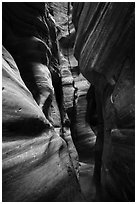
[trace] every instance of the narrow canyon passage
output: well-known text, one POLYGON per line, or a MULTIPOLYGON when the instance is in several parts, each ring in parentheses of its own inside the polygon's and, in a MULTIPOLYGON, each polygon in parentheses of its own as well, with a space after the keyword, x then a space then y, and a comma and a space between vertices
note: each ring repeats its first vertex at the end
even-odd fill
POLYGON ((2 124, 2 202, 103 202, 135 202, 135 4, 131 2, 59 2, 2 2, 2 9, 2 124))
POLYGON ((86 121, 87 102, 86 98, 87 92, 91 84, 79 73, 78 62, 75 58, 73 50, 74 32, 74 27, 72 23, 71 9, 72 9, 70 4, 66 3, 59 5, 55 3, 51 3, 54 13, 54 17, 60 26, 61 27, 67 23, 67 24, 64 28, 63 38, 61 35, 59 42, 60 49, 68 65, 61 70, 63 81, 63 87, 65 98, 67 112, 71 123, 70 128, 73 141, 78 153, 79 157, 79 180, 82 193, 84 197, 84 201, 94 201, 96 196, 96 192, 95 185, 93 181, 94 163, 94 149, 96 137, 94 132, 92 131, 90 125, 86 121), (68 108, 68 104, 70 95, 69 91, 73 85, 74 91, 72 93, 73 105, 68 108), (62 24, 62 16, 67 21, 62 24), (70 7, 69 10, 70 13, 68 13, 68 6, 70 7))

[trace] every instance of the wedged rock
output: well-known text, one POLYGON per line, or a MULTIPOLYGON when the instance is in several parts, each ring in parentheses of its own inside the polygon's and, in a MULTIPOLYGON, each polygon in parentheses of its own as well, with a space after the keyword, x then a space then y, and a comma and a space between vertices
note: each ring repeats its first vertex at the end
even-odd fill
POLYGON ((66 110, 69 108, 73 107, 74 95, 74 90, 75 90, 73 86, 74 81, 73 77, 69 68, 69 64, 67 59, 65 59, 65 58, 60 52, 60 71, 62 80, 62 84, 64 97, 64 106, 66 110))
POLYGON ((25 202, 32 201, 30 202, 47 201, 79 201, 83 200, 80 190, 76 174, 77 174, 77 154, 73 146, 71 146, 72 140, 68 132, 69 136, 65 137, 68 141, 68 145, 60 136, 50 124, 38 105, 33 98, 31 93, 26 87, 21 77, 18 69, 11 55, 3 47, 3 95, 2 99, 3 113, 3 135, 2 154, 3 152, 2 172, 3 180, 2 178, 3 201, 10 202, 25 202))
POLYGON ((73 83, 73 78, 71 72, 69 68, 69 63, 67 59, 60 53, 60 63, 61 67, 60 65, 60 71, 62 79, 62 85, 65 85, 63 86, 68 85, 74 84, 73 83))

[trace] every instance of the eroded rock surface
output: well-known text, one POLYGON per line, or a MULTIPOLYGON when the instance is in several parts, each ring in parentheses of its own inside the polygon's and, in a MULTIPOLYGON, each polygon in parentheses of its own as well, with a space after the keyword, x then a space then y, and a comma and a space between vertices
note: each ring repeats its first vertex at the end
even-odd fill
POLYGON ((87 100, 86 99, 87 92, 89 88, 90 84, 82 75, 82 73, 74 78, 75 84, 76 89, 77 87, 77 91, 76 110, 76 119, 75 134, 75 138, 76 142, 75 143, 80 156, 81 157, 87 156, 87 155, 91 157, 92 159, 92 150, 94 150, 94 147, 96 138, 95 134, 92 130, 88 123, 86 121, 87 100))
POLYGON ((36 201, 82 201, 83 199, 78 181, 78 168, 79 168, 77 152, 73 144, 69 128, 64 127, 62 135, 62 123, 64 116, 61 111, 63 100, 59 66, 60 64, 56 25, 49 12, 47 4, 43 3, 3 3, 3 44, 6 48, 3 48, 3 101, 3 184, 3 201, 36 201))
POLYGON ((134 147, 135 149, 134 140, 135 135, 134 124, 135 117, 134 112, 134 96, 135 92, 134 87, 135 66, 134 61, 135 49, 134 10, 135 3, 95 3, 85 2, 75 3, 73 3, 73 22, 76 30, 75 49, 75 56, 78 61, 79 67, 82 73, 95 88, 95 94, 97 113, 98 113, 97 136, 95 160, 98 167, 96 169, 96 179, 98 183, 100 179, 101 161, 102 160, 101 182, 102 186, 102 200, 107 201, 134 201, 135 193, 135 172, 134 147))
POLYGON ((53 14, 58 26, 59 26, 60 30, 59 41, 60 49, 62 54, 60 55, 61 61, 61 67, 60 67, 62 79, 62 83, 64 95, 64 100, 65 108, 68 114, 70 121, 70 125, 72 137, 79 154, 89 152, 87 151, 92 152, 95 142, 95 135, 91 129, 89 125, 85 120, 86 116, 86 105, 87 107, 86 95, 89 88, 90 84, 82 75, 79 75, 79 72, 78 63, 74 56, 74 52, 73 48, 75 40, 75 30, 74 26, 72 22, 72 5, 68 2, 62 2, 58 3, 54 2, 51 2, 50 5, 53 11, 53 14))
POLYGON ((3 13, 3 50, 3 85, 2 89, 3 123, 3 201, 32 201, 36 202, 41 201, 134 201, 135 194, 134 147, 135 134, 134 125, 134 77, 135 73, 134 66, 134 32, 134 3, 109 3, 71 2, 58 2, 36 3, 29 2, 9 3, 3 2, 3 13), (80 175, 79 168, 78 155, 74 143, 80 155, 80 175), (85 197, 81 193, 79 180, 85 197), (88 152, 88 158, 81 158, 88 152), (93 160, 95 158, 95 168, 93 160))

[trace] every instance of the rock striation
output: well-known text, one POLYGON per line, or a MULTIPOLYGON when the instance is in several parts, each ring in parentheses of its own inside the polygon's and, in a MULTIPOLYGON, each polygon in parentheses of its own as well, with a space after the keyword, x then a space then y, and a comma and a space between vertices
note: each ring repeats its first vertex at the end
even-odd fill
POLYGON ((58 37, 59 41, 59 46, 61 53, 60 57, 61 61, 61 65, 60 70, 62 79, 62 83, 64 96, 64 105, 70 121, 70 126, 72 137, 80 157, 89 149, 90 155, 95 144, 95 135, 91 129, 89 125, 85 120, 86 110, 86 103, 87 105, 86 96, 89 87, 89 83, 79 72, 78 63, 74 56, 74 52, 73 48, 75 40, 75 30, 74 26, 72 22, 72 5, 68 2, 50 2, 49 5, 52 9, 54 18, 60 30, 60 33, 58 37))
POLYGON ((2 180, 3 202, 33 202, 62 201, 66 202, 85 201, 122 201, 133 202, 135 198, 135 109, 134 101, 135 89, 135 30, 134 3, 90 2, 48 2, 44 3, 20 2, 3 2, 2 7, 3 62, 2 73, 2 153, 3 158, 2 167, 2 180), (81 193, 80 184, 85 197, 81 193), (82 162, 79 163, 78 153, 82 162))
POLYGON ((57 27, 49 11, 48 4, 42 3, 21 2, 19 3, 8 3, 4 2, 2 5, 3 13, 3 53, 3 80, 2 87, 3 135, 3 158, 2 167, 3 169, 2 178, 3 201, 10 202, 20 202, 59 201, 82 201, 83 199, 78 181, 78 168, 79 168, 77 152, 72 141, 69 128, 64 126, 63 133, 61 131, 65 115, 63 105, 63 94, 60 73, 60 57, 57 36, 57 27))
POLYGON ((134 96, 135 92, 134 88, 135 60, 135 21, 134 12, 135 4, 126 2, 116 3, 106 2, 108 3, 73 2, 73 15, 72 19, 76 30, 76 35, 74 49, 74 54, 77 60, 81 72, 94 88, 96 93, 91 95, 90 101, 95 97, 96 107, 93 104, 93 109, 96 108, 98 119, 96 124, 97 130, 96 150, 95 159, 95 176, 98 183, 101 181, 102 189, 102 200, 107 201, 135 201, 135 169, 134 165, 135 133, 134 126, 135 128, 134 96))

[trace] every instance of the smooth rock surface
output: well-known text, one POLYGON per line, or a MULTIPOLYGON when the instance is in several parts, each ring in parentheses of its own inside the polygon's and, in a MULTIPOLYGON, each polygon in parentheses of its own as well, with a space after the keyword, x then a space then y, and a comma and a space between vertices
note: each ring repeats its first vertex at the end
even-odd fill
POLYGON ((20 76, 18 69, 11 55, 4 49, 3 54, 4 61, 3 64, 3 115, 3 158, 3 201, 54 201, 78 201, 82 199, 81 196, 76 173, 78 166, 77 152, 72 144, 72 140, 69 131, 65 137, 66 142, 60 136, 54 128, 50 126, 44 115, 32 96, 32 95, 26 87, 20 76))
POLYGON ((101 175, 102 193, 102 201, 125 201, 130 202, 135 200, 135 119, 135 105, 134 101, 135 95, 135 78, 134 80, 135 72, 135 23, 134 10, 135 4, 126 2, 117 3, 113 2, 102 3, 94 2, 92 3, 88 2, 72 3, 73 9, 73 21, 76 31, 76 36, 74 49, 75 49, 74 53, 79 65, 80 70, 87 80, 93 84, 95 88, 95 95, 98 106, 98 117, 100 120, 100 133, 102 130, 102 139, 104 137, 102 161, 102 171, 101 175))
POLYGON ((2 188, 3 192, 3 201, 13 202, 17 202, 60 201, 82 201, 83 199, 78 181, 79 173, 78 155, 73 143, 69 129, 65 130, 62 135, 61 128, 62 124, 61 115, 59 108, 60 103, 55 96, 57 89, 59 68, 59 53, 56 32, 56 26, 48 11, 47 4, 43 3, 25 3, 3 3, 3 44, 9 50, 3 49, 3 94, 2 98, 3 114, 3 170, 3 184, 2 188), (8 51, 10 51, 14 58, 10 55, 8 51))
POLYGON ((90 84, 82 75, 78 75, 78 63, 73 54, 74 54, 73 47, 74 43, 72 43, 75 39, 75 30, 74 26, 72 22, 72 7, 70 3, 66 2, 62 2, 58 3, 54 2, 52 3, 51 1, 50 5, 53 11, 53 15, 57 23, 60 27, 61 31, 61 33, 59 37, 59 43, 61 51, 60 59, 61 63, 60 70, 62 79, 63 91, 65 98, 64 96, 64 101, 65 107, 69 117, 71 124, 71 133, 79 154, 81 153, 79 152, 84 152, 85 149, 91 152, 94 146, 95 142, 95 135, 85 120, 87 100, 86 102, 86 95, 89 88, 90 84))
POLYGON ((90 153, 92 159, 94 147, 96 138, 95 134, 92 130, 88 123, 87 123, 85 119, 86 117, 87 104, 86 95, 90 85, 90 84, 80 73, 80 75, 74 78, 75 82, 75 86, 76 86, 78 90, 77 93, 78 97, 76 105, 76 146, 79 153, 82 157, 85 155, 90 153))

